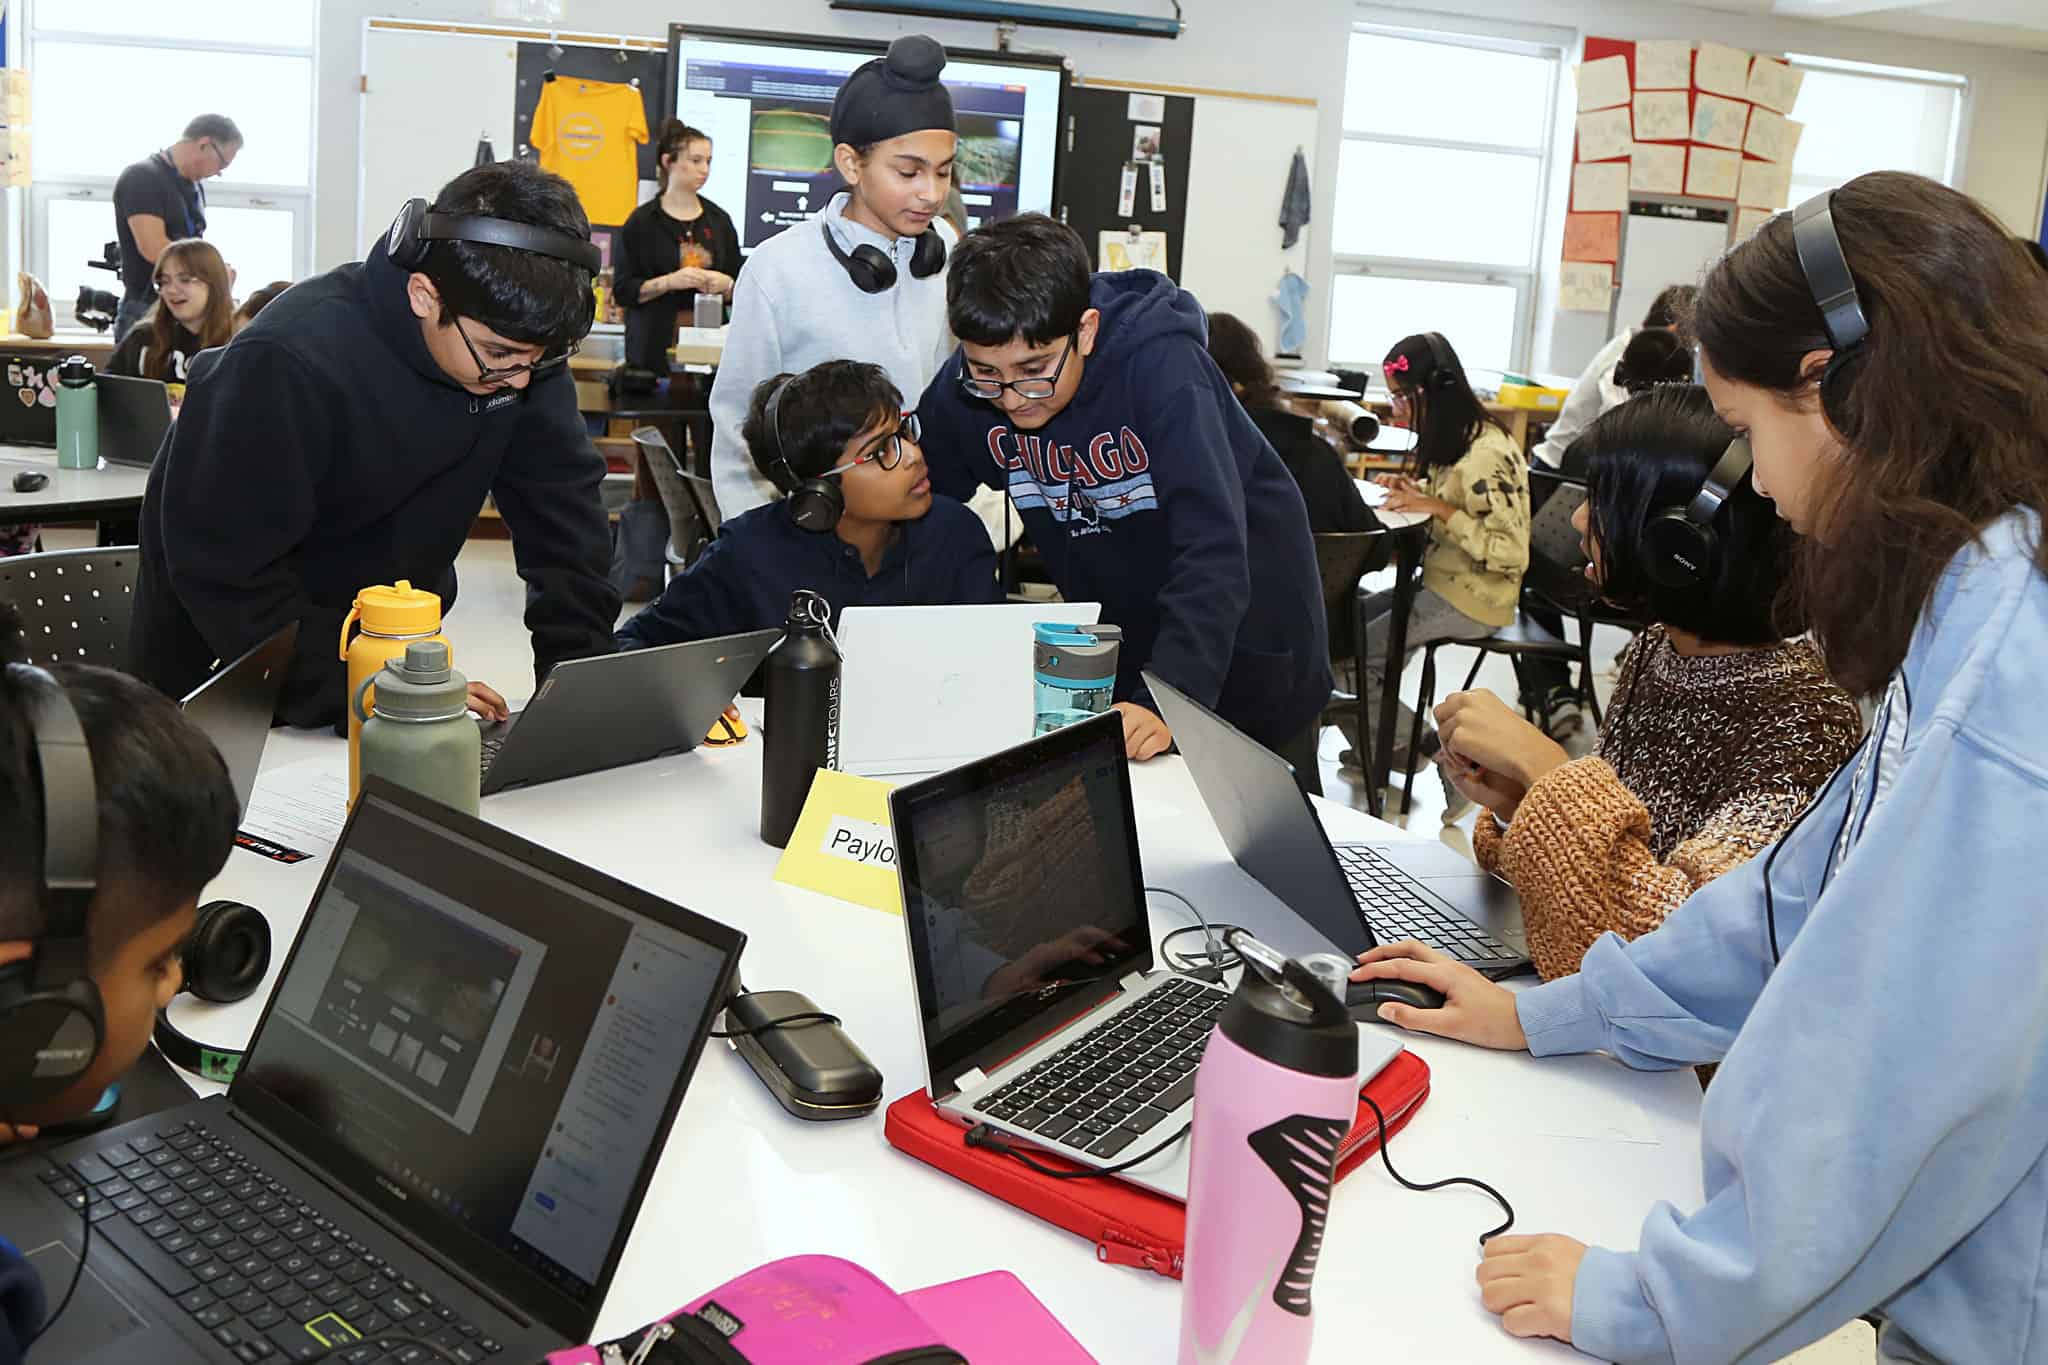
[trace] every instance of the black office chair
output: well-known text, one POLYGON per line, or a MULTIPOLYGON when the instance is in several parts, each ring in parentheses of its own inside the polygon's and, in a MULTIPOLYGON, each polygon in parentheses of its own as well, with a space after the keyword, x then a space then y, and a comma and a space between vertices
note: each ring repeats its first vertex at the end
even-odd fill
POLYGON ((653 426, 641 426, 631 435, 648 467, 669 517, 670 535, 664 550, 664 578, 669 578, 693 564, 717 533, 720 523, 708 480, 689 472, 662 431, 653 426))
POLYGON ((127 671, 134 589, 139 569, 140 550, 131 546, 77 549, 0 558, 0 599, 13 604, 20 616, 30 663, 87 663, 127 671))

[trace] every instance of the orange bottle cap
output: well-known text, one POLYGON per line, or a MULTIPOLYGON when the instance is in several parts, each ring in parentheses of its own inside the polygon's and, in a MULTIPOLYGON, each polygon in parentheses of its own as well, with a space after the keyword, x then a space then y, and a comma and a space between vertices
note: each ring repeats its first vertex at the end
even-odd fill
POLYGON ((441 628, 441 600, 436 593, 414 588, 408 579, 400 579, 393 585, 374 585, 360 591, 355 602, 362 630, 385 636, 401 636, 431 634, 441 628))

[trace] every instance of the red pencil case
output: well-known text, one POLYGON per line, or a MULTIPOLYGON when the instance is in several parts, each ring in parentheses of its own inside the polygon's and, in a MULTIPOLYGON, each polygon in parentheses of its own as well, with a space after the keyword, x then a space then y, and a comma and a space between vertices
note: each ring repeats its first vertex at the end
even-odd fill
MULTIPOLYGON (((967 1145, 964 1128, 941 1114, 922 1088, 888 1105, 884 1134, 894 1147, 1037 1217, 1095 1242, 1098 1260, 1111 1264, 1142 1267, 1176 1280, 1182 1276, 1186 1221, 1185 1204, 1117 1179, 1067 1180, 1050 1178, 997 1151, 967 1145)), ((1400 1131, 1428 1096, 1430 1072, 1423 1060, 1405 1049, 1364 1088, 1383 1113, 1388 1136, 1400 1131)), ((1378 1149, 1378 1126, 1370 1109, 1361 1101, 1353 1128, 1339 1148, 1337 1175, 1340 1180, 1378 1149)), ((1056 1169, 1081 1169, 1053 1154, 1032 1150, 1033 1160, 1056 1169)))

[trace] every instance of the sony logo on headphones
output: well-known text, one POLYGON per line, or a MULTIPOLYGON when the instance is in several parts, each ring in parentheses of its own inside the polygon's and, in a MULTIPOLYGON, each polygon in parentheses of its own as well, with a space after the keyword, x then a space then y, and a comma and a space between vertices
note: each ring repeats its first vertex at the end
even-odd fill
POLYGON ((1687 570, 1696 573, 1700 572, 1699 565, 1681 554, 1674 553, 1672 557, 1677 563, 1687 570))
POLYGON ((88 1058, 91 1054, 91 1050, 86 1048, 53 1048, 40 1049, 36 1054, 37 1063, 52 1062, 73 1062, 88 1058))

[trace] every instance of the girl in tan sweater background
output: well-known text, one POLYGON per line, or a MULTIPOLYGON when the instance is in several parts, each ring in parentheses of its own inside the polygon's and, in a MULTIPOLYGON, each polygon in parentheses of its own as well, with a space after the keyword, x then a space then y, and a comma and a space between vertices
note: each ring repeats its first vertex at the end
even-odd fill
POLYGON ((1657 389, 1601 416, 1573 444, 1588 473, 1588 497, 1575 518, 1591 560, 1586 574, 1604 598, 1649 624, 1622 657, 1619 679, 1593 755, 1577 760, 1487 690, 1457 693, 1435 709, 1442 741, 1439 768, 1463 793, 1486 807, 1474 831, 1481 864, 1509 879, 1521 897, 1533 959, 1545 979, 1575 972, 1592 942, 1609 929, 1632 939, 1656 927, 1698 887, 1742 863, 1778 838, 1860 739, 1860 717, 1850 697, 1830 680, 1812 643, 1784 638, 1797 625, 1776 618, 1791 533, 1744 477, 1712 519, 1718 547, 1696 586, 1670 587, 1653 577, 1644 528, 1662 509, 1686 506, 1734 438, 1699 387, 1657 389))

